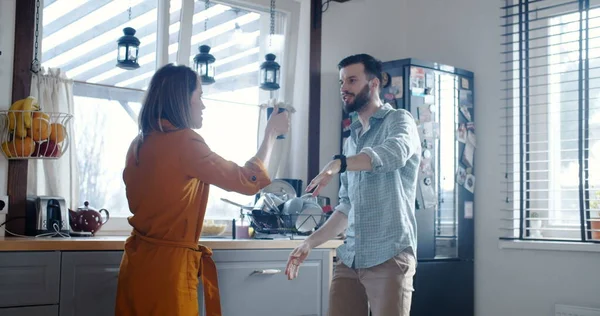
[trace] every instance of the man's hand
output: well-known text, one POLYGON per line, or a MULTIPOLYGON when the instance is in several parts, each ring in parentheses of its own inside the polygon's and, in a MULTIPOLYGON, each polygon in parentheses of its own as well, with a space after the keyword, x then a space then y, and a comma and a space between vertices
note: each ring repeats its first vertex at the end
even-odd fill
POLYGON ((306 189, 306 192, 310 192, 312 190, 316 187, 316 190, 312 194, 313 196, 317 196, 323 188, 327 186, 327 185, 335 174, 339 173, 341 166, 341 161, 337 159, 329 162, 322 170, 319 175, 316 176, 309 184, 306 189))
POLYGON ((298 276, 299 268, 302 263, 308 256, 311 250, 309 243, 304 242, 293 250, 289 257, 286 268, 285 273, 288 276, 288 280, 293 280, 298 276))

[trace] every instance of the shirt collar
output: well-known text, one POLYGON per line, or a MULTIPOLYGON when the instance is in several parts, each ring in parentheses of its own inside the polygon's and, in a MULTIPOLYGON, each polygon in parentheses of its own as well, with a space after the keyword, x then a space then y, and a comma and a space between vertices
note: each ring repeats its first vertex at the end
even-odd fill
MULTIPOLYGON (((371 117, 371 119, 381 120, 385 118, 386 115, 393 110, 393 107, 388 103, 384 103, 371 117)), ((351 114, 353 118, 353 121, 350 126, 351 130, 355 130, 362 127, 362 123, 361 125, 359 118, 358 120, 358 113, 354 112, 351 114)))

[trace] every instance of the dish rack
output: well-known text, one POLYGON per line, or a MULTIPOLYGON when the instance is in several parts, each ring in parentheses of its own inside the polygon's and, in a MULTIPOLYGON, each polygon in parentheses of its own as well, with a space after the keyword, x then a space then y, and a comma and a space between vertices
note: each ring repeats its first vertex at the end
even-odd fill
POLYGON ((46 112, 34 110, 4 110, 0 112, 0 142, 3 155, 8 159, 58 159, 65 153, 69 146, 71 138, 68 132, 69 124, 73 116, 71 114, 59 112, 46 112))
POLYGON ((315 225, 315 230, 319 228, 325 221, 325 216, 320 216, 296 214, 291 215, 278 213, 271 213, 259 210, 254 210, 243 214, 250 219, 250 226, 254 229, 255 233, 271 235, 302 236, 307 236, 313 233, 313 231, 305 232, 298 231, 297 226, 302 226, 309 221, 313 221, 315 225), (297 225, 298 220, 300 220, 299 225, 297 225))

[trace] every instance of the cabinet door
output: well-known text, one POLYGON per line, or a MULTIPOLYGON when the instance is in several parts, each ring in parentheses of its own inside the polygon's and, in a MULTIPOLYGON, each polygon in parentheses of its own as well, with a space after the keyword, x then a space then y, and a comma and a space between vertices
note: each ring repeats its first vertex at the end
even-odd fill
POLYGON ((0 307, 24 306, 33 305, 49 305, 58 303, 59 297, 60 252, 0 252, 0 307))
MULTIPOLYGON (((217 266, 223 316, 267 315, 290 316, 326 315, 328 301, 331 259, 329 250, 315 249, 303 264, 297 279, 289 281, 284 273, 290 250, 229 250, 215 251, 213 256, 217 266)), ((201 315, 205 315, 202 287, 199 286, 199 296, 201 315)))
POLYGON ((58 316, 58 305, 54 305, 52 306, 38 306, 26 307, 4 308, 0 308, 0 315, 5 316, 58 316))
POLYGON ((113 316, 114 312, 118 278, 119 269, 123 251, 94 251, 92 252, 63 252, 62 257, 62 265, 60 301, 60 316, 74 316, 78 315, 95 316, 113 316))

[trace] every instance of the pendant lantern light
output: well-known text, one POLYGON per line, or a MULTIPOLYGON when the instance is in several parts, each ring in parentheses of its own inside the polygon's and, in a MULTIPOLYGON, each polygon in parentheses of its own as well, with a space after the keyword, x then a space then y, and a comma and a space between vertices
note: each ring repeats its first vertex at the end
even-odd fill
MULTIPOLYGON (((138 62, 139 49, 140 43, 139 39, 135 36, 136 30, 131 27, 125 27, 123 30, 124 35, 117 40, 118 46, 117 62, 116 66, 123 69, 129 70, 133 70, 139 68, 140 66, 138 62)), ((129 20, 131 20, 131 5, 128 10, 129 20)))
MULTIPOLYGON (((280 82, 280 65, 275 61, 276 57, 275 54, 270 53, 265 56, 265 61, 261 64, 260 69, 261 82, 260 87, 261 89, 271 91, 280 89, 279 80, 280 82)), ((272 38, 274 34, 275 23, 274 19, 275 15, 275 0, 271 0, 270 15, 270 26, 269 49, 271 46, 272 38)))
MULTIPOLYGON (((209 85, 215 83, 215 72, 214 63, 216 59, 210 52, 211 47, 208 45, 200 45, 199 48, 199 54, 195 55, 194 60, 194 69, 200 76, 202 81, 202 85, 209 85)), ((207 29, 208 14, 206 14, 209 7, 209 0, 205 0, 205 21, 204 30, 206 33, 207 29)))

